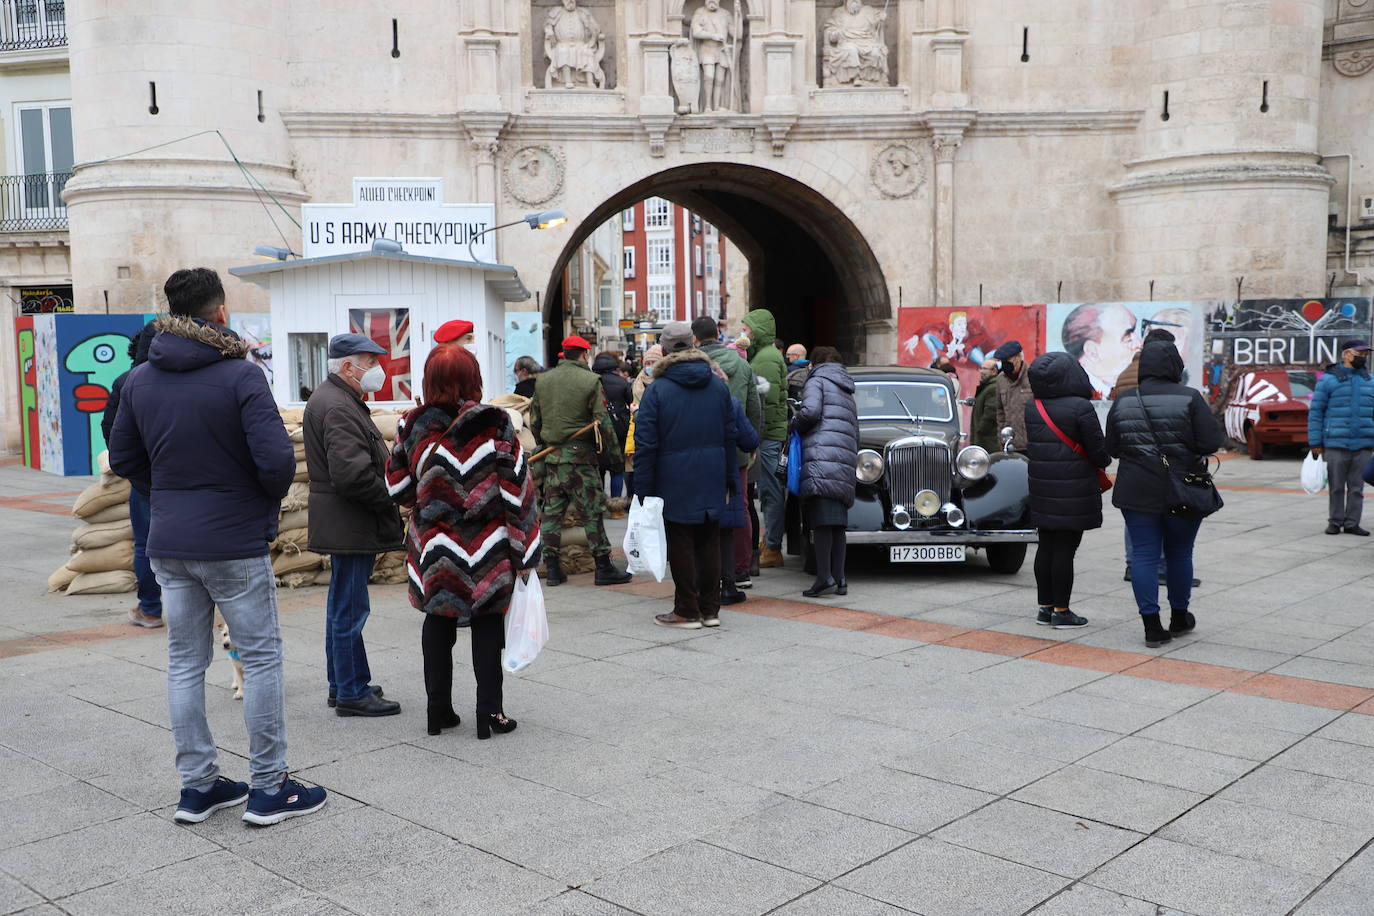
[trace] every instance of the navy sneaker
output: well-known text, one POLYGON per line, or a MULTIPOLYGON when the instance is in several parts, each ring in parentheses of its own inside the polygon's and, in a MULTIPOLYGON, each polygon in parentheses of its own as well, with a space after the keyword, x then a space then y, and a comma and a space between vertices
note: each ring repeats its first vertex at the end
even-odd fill
POLYGON ((177 809, 174 815, 174 820, 181 823, 200 823, 216 811, 242 804, 250 795, 249 784, 242 782, 236 782, 220 775, 212 786, 206 790, 183 789, 177 809))
POLYGON ((1053 607, 1039 606, 1036 621, 1037 625, 1044 626, 1050 626, 1052 623, 1053 607))
POLYGON ((249 795, 248 805, 242 819, 246 823, 261 826, 277 824, 286 819, 315 812, 325 805, 327 798, 326 790, 319 787, 304 787, 288 777, 276 793, 253 789, 249 795))

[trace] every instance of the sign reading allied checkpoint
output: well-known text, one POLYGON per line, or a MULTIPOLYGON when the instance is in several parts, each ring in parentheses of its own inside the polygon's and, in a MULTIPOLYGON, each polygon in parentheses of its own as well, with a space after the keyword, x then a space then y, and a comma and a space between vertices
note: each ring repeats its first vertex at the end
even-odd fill
POLYGON ((474 242, 481 233, 494 225, 494 206, 490 204, 444 204, 442 178, 354 178, 352 204, 308 204, 302 205, 304 256, 308 258, 368 251, 378 237, 397 241, 407 254, 467 261, 495 262, 494 234, 489 233, 474 242))

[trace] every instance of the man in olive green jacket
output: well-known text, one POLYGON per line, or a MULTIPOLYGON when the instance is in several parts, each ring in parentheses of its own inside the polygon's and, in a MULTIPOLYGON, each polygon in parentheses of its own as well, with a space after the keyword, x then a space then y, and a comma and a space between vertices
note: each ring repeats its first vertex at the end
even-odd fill
POLYGON ((555 368, 538 376, 531 405, 531 429, 538 442, 553 449, 542 461, 543 495, 541 537, 544 546, 548 585, 553 588, 566 582, 559 556, 563 518, 570 507, 578 509, 596 565, 595 585, 618 585, 628 583, 633 577, 611 565, 611 546, 604 529, 605 496, 598 453, 604 449, 614 463, 620 460, 620 446, 606 406, 600 377, 591 371, 586 358, 592 346, 581 336, 570 336, 561 343, 565 359, 555 368), (592 422, 596 428, 577 434, 592 422))
POLYGON ((776 322, 771 312, 765 309, 755 309, 746 314, 742 322, 748 328, 750 340, 749 354, 752 371, 767 383, 763 406, 762 444, 759 453, 759 477, 760 507, 766 539, 760 563, 761 567, 782 567, 784 563, 781 551, 784 531, 785 491, 776 474, 787 434, 788 417, 787 396, 787 368, 782 354, 773 343, 776 337, 776 322))
POLYGON ((980 446, 990 453, 995 453, 1001 450, 997 420, 998 398, 998 368, 996 359, 986 359, 980 370, 980 380, 975 397, 970 399, 973 404, 970 435, 972 444, 980 446))

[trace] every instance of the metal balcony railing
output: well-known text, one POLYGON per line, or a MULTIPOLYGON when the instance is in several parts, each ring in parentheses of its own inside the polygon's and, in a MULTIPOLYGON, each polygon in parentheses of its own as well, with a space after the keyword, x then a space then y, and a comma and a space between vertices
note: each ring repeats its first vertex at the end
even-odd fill
POLYGON ((72 175, 71 171, 10 176, 0 176, 0 232, 15 232, 66 229, 68 225, 67 209, 61 198, 61 192, 72 175))
POLYGON ((61 47, 67 46, 65 10, 65 0, 0 0, 0 52, 61 47))

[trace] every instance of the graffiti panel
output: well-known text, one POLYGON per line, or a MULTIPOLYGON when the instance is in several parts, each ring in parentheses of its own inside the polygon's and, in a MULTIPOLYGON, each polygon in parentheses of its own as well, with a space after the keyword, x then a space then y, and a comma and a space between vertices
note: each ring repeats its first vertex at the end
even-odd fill
POLYGON ((19 373, 19 416, 21 431, 21 456, 24 466, 36 469, 41 468, 37 386, 36 344, 32 318, 25 316, 16 319, 17 364, 19 373))
POLYGON ((1086 371, 1093 385, 1095 400, 1109 400, 1118 376, 1126 369, 1148 333, 1155 328, 1162 328, 1172 333, 1185 365, 1184 383, 1202 388, 1203 303, 1184 301, 1145 302, 1058 303, 1048 306, 1047 350, 1067 351, 1076 358, 1086 371))

